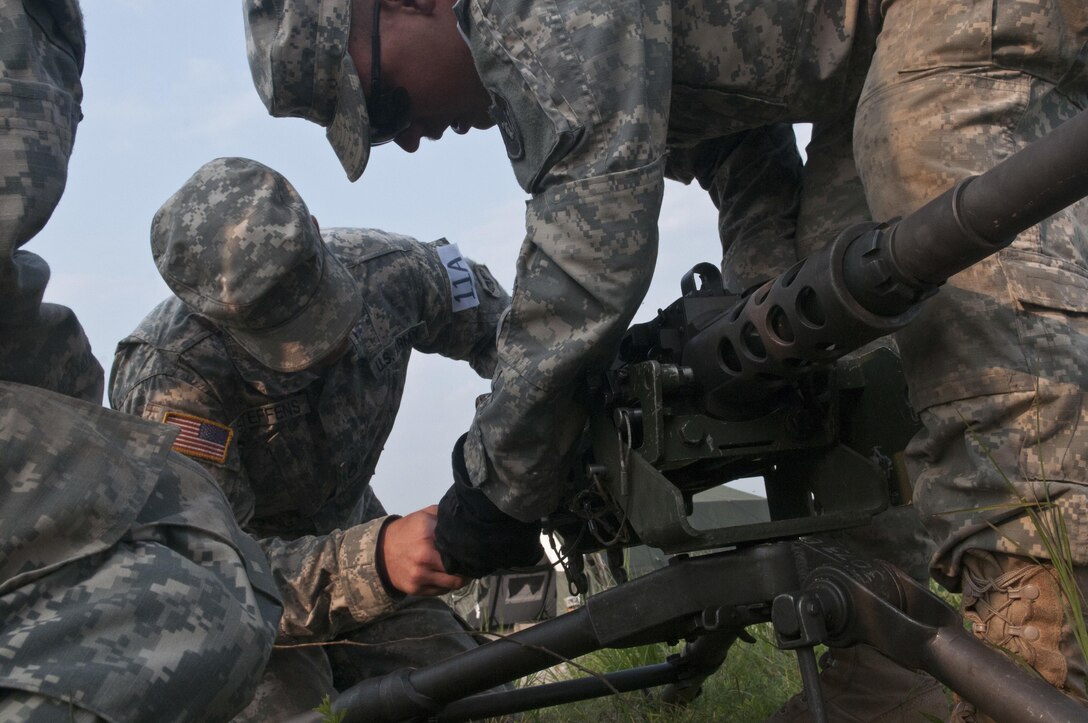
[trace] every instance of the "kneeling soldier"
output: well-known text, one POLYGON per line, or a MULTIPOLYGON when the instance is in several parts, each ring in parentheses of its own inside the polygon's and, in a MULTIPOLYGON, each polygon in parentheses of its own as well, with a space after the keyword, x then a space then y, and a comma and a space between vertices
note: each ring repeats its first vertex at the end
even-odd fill
POLYGON ((368 229, 330 229, 322 232, 294 188, 280 174, 251 160, 226 158, 207 163, 159 209, 152 223, 152 250, 158 269, 176 296, 161 303, 117 349, 109 390, 113 407, 182 429, 173 448, 204 464, 223 488, 240 523, 266 551, 285 604, 277 644, 335 641, 329 646, 277 647, 257 695, 242 717, 265 721, 303 711, 364 678, 439 660, 477 644, 445 604, 430 598, 461 586, 464 579, 446 574, 433 544, 435 508, 429 507, 401 518, 387 515, 368 484, 399 407, 411 349, 467 360, 480 375, 490 375, 495 365, 495 328, 510 299, 485 268, 463 259, 454 244, 423 244, 406 237, 368 229))

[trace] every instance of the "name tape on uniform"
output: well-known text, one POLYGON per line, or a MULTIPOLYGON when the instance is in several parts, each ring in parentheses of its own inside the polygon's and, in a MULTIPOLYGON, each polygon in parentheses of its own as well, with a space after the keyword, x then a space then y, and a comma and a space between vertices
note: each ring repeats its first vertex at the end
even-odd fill
POLYGON ((247 409, 240 417, 240 424, 246 428, 253 428, 270 427, 291 419, 309 414, 310 410, 309 403, 305 395, 301 394, 273 403, 247 409))

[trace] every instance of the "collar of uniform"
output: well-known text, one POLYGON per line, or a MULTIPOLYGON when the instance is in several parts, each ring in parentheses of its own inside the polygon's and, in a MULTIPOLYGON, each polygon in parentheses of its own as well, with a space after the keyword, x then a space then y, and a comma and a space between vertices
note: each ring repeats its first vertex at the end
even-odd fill
POLYGON ((469 39, 471 26, 470 15, 468 7, 468 0, 456 0, 453 9, 457 22, 458 29, 464 42, 470 45, 469 39))

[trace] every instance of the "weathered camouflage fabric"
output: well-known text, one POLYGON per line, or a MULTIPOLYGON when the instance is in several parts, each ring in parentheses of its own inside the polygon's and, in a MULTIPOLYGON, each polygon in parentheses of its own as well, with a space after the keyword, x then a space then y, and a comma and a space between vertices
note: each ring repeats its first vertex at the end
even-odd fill
POLYGON ((80 81, 84 52, 82 19, 76 2, 33 3, 27 9, 22 2, 0 1, 0 134, 0 297, 0 339, 0 378, 45 388, 92 401, 102 400, 102 371, 74 314, 64 306, 40 303, 50 274, 46 262, 35 254, 19 249, 43 227, 59 201, 67 176, 67 164, 79 119, 82 88, 80 81))
POLYGON ((256 545, 234 523, 223 496, 197 466, 170 451, 174 431, 101 408, 102 372, 72 311, 40 302, 50 273, 44 259, 18 248, 42 228, 61 196, 79 110, 83 41, 81 17, 75 2, 0 2, 0 242, 0 453, 5 476, 0 499, 0 720, 223 720, 241 708, 254 690, 273 640, 279 609, 267 564, 256 545))
POLYGON ((0 555, 0 688, 37 694, 12 701, 0 694, 0 720, 27 718, 67 721, 68 704, 110 720, 223 720, 241 708, 252 693, 271 647, 279 611, 272 580, 260 550, 234 523, 223 496, 197 465, 169 451, 174 431, 93 405, 27 386, 0 381, 0 457, 5 461, 6 479, 0 490, 0 527, 5 533, 0 555), (36 701, 40 696, 60 702, 61 708, 36 701))
POLYGON ((777 124, 706 141, 692 147, 669 150, 665 176, 686 183, 696 180, 707 191, 719 212, 719 234, 723 252, 721 266, 725 288, 733 293, 739 293, 789 268, 799 259, 796 236, 803 185, 803 168, 792 125, 777 124))
MULTIPOLYGON (((1004 0, 946 5, 933 0, 779 1, 572 0, 562 3, 465 0, 456 7, 520 185, 532 194, 510 316, 499 335, 499 364, 490 400, 478 410, 464 449, 471 478, 508 514, 526 521, 550 513, 560 496, 570 448, 584 421, 580 392, 585 376, 601 369, 643 294, 656 253, 656 225, 666 150, 684 149, 772 123, 816 123, 810 163, 841 167, 845 126, 861 97, 853 127, 855 156, 872 215, 884 219, 913 210, 967 174, 979 172, 1086 106, 1088 6, 1078 0, 1004 0)), ((955 278, 915 325, 899 337, 915 404, 927 428, 912 444, 916 501, 941 547, 936 563, 953 587, 963 546, 1039 549, 1037 534, 1019 513, 972 508, 1040 497, 1041 487, 1062 498, 1077 563, 1085 563, 1085 401, 1085 208, 1083 203, 1021 236, 1012 250, 955 278)))
MULTIPOLYGON (((916 502, 939 546, 935 570, 947 585, 958 587, 961 555, 968 547, 1047 558, 1037 532, 1021 510, 1007 507, 1017 501, 1056 499, 1065 519, 1073 560, 1088 565, 1088 401, 1088 204, 1081 202, 1020 235, 1010 249, 954 277, 927 306, 919 320, 898 335, 913 400, 927 428, 908 449, 916 502)), ((953 12, 932 0, 897 0, 888 6, 883 31, 859 107, 855 133, 858 166, 875 216, 890 217, 908 212, 965 176, 985 170, 1088 106, 1088 5, 1060 0, 995 1, 991 7, 958 4, 953 12), (933 12, 944 18, 935 33, 933 12)))
POLYGON ((265 366, 280 372, 294 372, 311 366, 337 348, 357 321, 360 294, 351 275, 324 246, 311 213, 292 185, 279 173, 255 161, 243 158, 218 158, 203 165, 156 211, 151 228, 151 247, 156 266, 172 291, 193 311, 215 323, 265 366))
MULTIPOLYGON (((471 476, 505 512, 526 521, 548 513, 558 502, 570 447, 585 417, 576 401, 582 378, 604 366, 642 297, 656 253, 656 222, 665 171, 679 178, 696 174, 689 157, 743 131, 781 121, 808 120, 826 124, 850 115, 874 39, 873 2, 864 8, 824 2, 766 4, 693 2, 672 7, 668 2, 591 0, 565 4, 562 13, 543 3, 463 3, 461 20, 483 80, 504 117, 498 120, 520 184, 532 194, 511 315, 500 336, 500 364, 490 401, 478 411, 464 451, 471 476), (669 149, 668 168, 659 163, 669 149)), ((783 172, 778 148, 759 169, 758 160, 745 169, 771 178, 783 172)), ((721 216, 731 231, 745 231, 744 211, 726 208, 721 216)), ((741 204, 751 200, 737 195, 740 179, 719 194, 741 204)), ((730 283, 741 285, 752 272, 738 268, 730 283)), ((752 245, 728 250, 729 262, 740 253, 754 254, 752 245)), ((794 250, 784 245, 772 253, 784 255, 794 250)))
POLYGON ((207 320, 193 313, 176 297, 163 302, 118 347, 109 390, 113 407, 159 422, 175 412, 228 427, 232 434, 222 463, 199 458, 229 497, 237 518, 259 541, 270 560, 286 605, 279 632, 281 642, 333 638, 393 608, 374 568, 376 536, 385 512, 368 484, 399 407, 410 353, 414 349, 466 360, 484 377, 495 367, 495 325, 510 299, 483 266, 472 264, 480 304, 454 313, 450 278, 439 254, 444 245, 425 245, 407 237, 368 229, 327 229, 322 236, 363 291, 362 311, 345 354, 329 366, 284 375, 261 366, 207 320))
POLYGON ((476 647, 480 643, 446 604, 437 599, 409 597, 400 602, 391 612, 320 647, 276 647, 254 699, 235 720, 265 723, 282 719, 289 714, 306 712, 318 705, 324 695, 334 696, 337 690, 343 690, 360 681, 406 668, 418 668, 476 647))
MULTIPOLYGON (((323 232, 325 242, 363 291, 360 314, 345 354, 330 365, 291 373, 276 373, 259 364, 228 336, 175 298, 162 302, 118 348, 109 390, 114 407, 157 421, 179 413, 230 429, 231 437, 221 463, 197 456, 226 493, 238 519, 267 553, 284 603, 278 643, 350 640, 361 642, 419 637, 396 626, 416 608, 396 601, 382 585, 376 566, 377 538, 386 514, 369 483, 399 406, 412 349, 466 360, 484 377, 494 369, 496 324, 510 299, 484 266, 460 259, 443 260, 445 241, 425 245, 407 237, 366 229, 329 229, 323 232), (471 274, 479 302, 475 307, 453 311, 459 296, 449 262, 471 274)), ((308 710, 323 694, 359 681, 351 672, 365 670, 364 660, 399 659, 398 667, 437 660, 476 644, 444 605, 437 625, 448 634, 380 649, 347 647, 278 649, 253 701, 238 719, 264 721, 308 710)))
MULTIPOLYGON (((17 0, 4 0, 0 6, 0 115, 5 121, 0 139, 0 149, 6 162, 1 172, 6 180, 0 198, 0 236, 5 244, 14 243, 14 247, 5 246, 4 251, 13 251, 41 230, 57 205, 66 183, 68 161, 81 112, 82 88, 80 80, 84 55, 82 16, 75 0, 24 3, 17 0)), ((5 277, 27 282, 46 281, 35 274, 28 274, 29 278, 5 277)))

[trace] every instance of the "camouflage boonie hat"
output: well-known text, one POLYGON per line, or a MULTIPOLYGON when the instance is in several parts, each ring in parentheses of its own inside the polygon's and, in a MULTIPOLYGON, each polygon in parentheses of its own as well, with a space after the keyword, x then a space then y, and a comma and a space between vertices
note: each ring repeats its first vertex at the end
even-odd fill
POLYGON ((323 359, 343 341, 359 317, 363 303, 354 279, 325 245, 305 203, 286 179, 261 163, 241 158, 220 158, 203 165, 155 214, 151 230, 152 253, 157 267, 171 290, 193 311, 211 320, 263 365, 280 372, 300 371, 323 359))
POLYGON ((348 52, 353 0, 244 0, 244 6, 249 64, 255 87, 270 114, 276 117, 297 117, 306 119, 325 127, 327 137, 351 181, 357 180, 365 169, 369 156, 369 121, 364 92, 355 66, 348 52))

